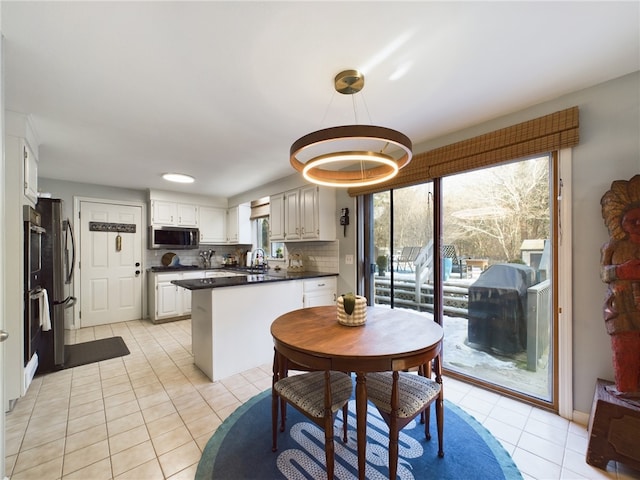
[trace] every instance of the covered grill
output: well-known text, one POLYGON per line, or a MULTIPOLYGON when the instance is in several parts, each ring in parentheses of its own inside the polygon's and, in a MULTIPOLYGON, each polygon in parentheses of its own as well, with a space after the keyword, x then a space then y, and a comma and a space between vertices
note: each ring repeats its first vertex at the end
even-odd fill
POLYGON ((469 288, 468 313, 468 343, 475 348, 489 350, 501 354, 510 355, 524 351, 527 346, 527 290, 535 281, 535 270, 529 266, 517 264, 497 264, 488 268, 469 288))

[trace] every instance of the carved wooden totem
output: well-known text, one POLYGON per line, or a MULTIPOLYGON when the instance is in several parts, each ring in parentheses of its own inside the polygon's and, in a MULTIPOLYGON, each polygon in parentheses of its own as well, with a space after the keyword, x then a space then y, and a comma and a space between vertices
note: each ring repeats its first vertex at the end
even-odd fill
POLYGON ((601 278, 608 286, 603 312, 606 328, 611 338, 616 389, 620 395, 633 397, 640 396, 640 175, 636 175, 628 181, 620 180, 612 182, 610 190, 605 193, 601 199, 602 215, 611 239, 601 247, 601 278))

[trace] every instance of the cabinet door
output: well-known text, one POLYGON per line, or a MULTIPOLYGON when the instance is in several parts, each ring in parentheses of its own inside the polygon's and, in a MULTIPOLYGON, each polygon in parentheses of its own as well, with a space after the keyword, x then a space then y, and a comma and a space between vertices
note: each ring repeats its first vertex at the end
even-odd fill
POLYGON ((337 279, 334 277, 323 277, 303 281, 303 306, 305 307, 326 306, 335 305, 337 298, 337 279))
POLYGON ((320 235, 319 218, 319 188, 316 186, 301 187, 300 194, 300 208, 301 238, 304 240, 309 240, 318 239, 320 235))
POLYGON ((285 212, 284 193, 274 195, 270 196, 270 219, 269 217, 270 225, 270 241, 281 241, 285 240, 285 212))
POLYGON ((178 316, 180 315, 181 305, 181 298, 179 294, 179 287, 169 282, 158 282, 157 286, 156 309, 157 313, 156 318, 164 318, 178 316))
POLYGON ((157 200, 152 200, 151 205, 151 210, 152 214, 151 223, 153 225, 176 225, 177 215, 177 203, 157 200))
POLYGON ((192 227, 198 227, 198 205, 182 204, 177 204, 177 225, 181 226, 192 227))
POLYGON ((227 243, 238 243, 238 220, 237 222, 238 214, 238 207, 233 207, 227 210, 227 243))
POLYGON ((304 297, 303 305, 306 309, 307 307, 326 306, 336 305, 336 293, 324 290, 311 293, 305 293, 304 297))
MULTIPOLYGON (((191 313, 191 307, 192 291, 186 288, 178 287, 179 292, 181 295, 181 304, 180 315, 187 315, 191 313)), ((197 272, 193 272, 183 273, 181 277, 182 280, 196 279, 201 278, 205 278, 205 271, 199 271, 197 272)))
POLYGON ((250 205, 242 204, 228 209, 227 222, 227 232, 228 242, 234 244, 251 244, 252 242, 251 236, 250 209, 250 205))
POLYGON ((300 190, 293 190, 285 193, 285 240, 289 241, 296 240, 300 240, 301 236, 300 234, 299 205, 300 190))
POLYGON ((201 243, 210 244, 218 244, 226 242, 226 210, 222 208, 201 206, 199 208, 199 218, 200 240, 201 243))
POLYGON ((38 182, 37 184, 38 166, 35 156, 25 141, 22 144, 22 151, 24 166, 24 195, 34 203, 37 202, 38 182))

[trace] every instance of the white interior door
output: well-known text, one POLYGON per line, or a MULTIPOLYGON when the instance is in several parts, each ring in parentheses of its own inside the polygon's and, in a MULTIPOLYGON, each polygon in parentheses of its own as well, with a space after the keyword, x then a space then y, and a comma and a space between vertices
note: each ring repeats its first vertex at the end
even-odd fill
POLYGON ((80 274, 81 278, 80 305, 80 323, 82 327, 94 326, 142 318, 142 240, 141 229, 142 207, 136 206, 83 201, 80 204, 80 274), (135 233, 119 232, 115 224, 135 225, 135 233), (102 231, 92 231, 91 222, 101 226, 102 231))

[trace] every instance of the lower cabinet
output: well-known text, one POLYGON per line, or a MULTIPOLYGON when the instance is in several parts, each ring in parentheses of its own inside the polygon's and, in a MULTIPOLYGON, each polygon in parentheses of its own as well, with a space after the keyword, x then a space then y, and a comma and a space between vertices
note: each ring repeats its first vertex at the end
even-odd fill
MULTIPOLYGON (((170 273, 158 272, 149 272, 148 279, 149 318, 155 323, 160 323, 189 317, 191 315, 192 291, 178 286, 170 282, 177 280, 184 280, 219 276, 217 271, 203 271, 174 272, 170 273)), ((303 307, 309 307, 335 305, 337 298, 337 278, 333 276, 302 280, 302 299, 303 307)), ((293 280, 285 283, 296 284, 301 280, 293 280)), ((266 283, 265 286, 274 284, 266 283)), ((226 277, 230 273, 224 273, 226 277)), ((282 282, 274 282, 278 285, 282 282)), ((266 288, 261 292, 267 292, 266 288)), ((231 290, 224 289, 229 293, 231 290)))
POLYGON ((149 275, 149 317, 154 323, 158 323, 183 317, 185 318, 191 315, 191 291, 170 283, 175 280, 183 280, 201 278, 205 277, 205 271, 197 272, 171 273, 157 273, 151 272, 149 275))
POLYGON ((335 305, 337 298, 337 281, 336 277, 321 277, 303 281, 303 307, 309 307, 335 305))

